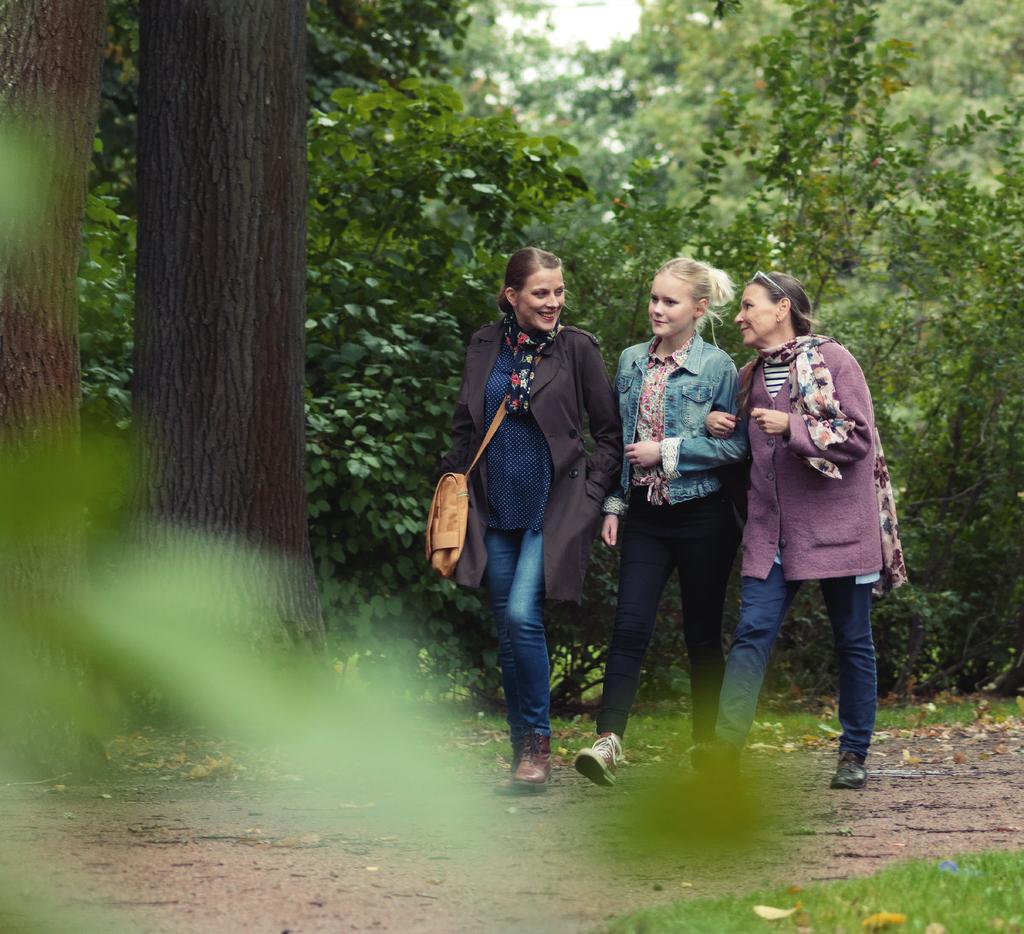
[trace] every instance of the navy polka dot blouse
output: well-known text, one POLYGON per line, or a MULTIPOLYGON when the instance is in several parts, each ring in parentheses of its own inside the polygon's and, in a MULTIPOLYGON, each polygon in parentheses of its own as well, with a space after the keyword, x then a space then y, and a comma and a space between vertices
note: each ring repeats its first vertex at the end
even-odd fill
MULTIPOLYGON (((545 437, 532 413, 507 414, 485 452, 487 468, 488 526, 500 530, 542 530, 553 469, 550 451, 545 437)), ((488 425, 493 418, 508 391, 513 359, 512 350, 504 344, 491 372, 485 389, 485 412, 488 425)))

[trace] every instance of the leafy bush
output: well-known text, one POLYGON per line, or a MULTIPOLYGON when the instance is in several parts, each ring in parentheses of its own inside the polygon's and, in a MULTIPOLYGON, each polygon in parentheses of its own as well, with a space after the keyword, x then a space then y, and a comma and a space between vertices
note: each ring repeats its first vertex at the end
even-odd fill
POLYGON ((529 138, 508 114, 480 119, 463 114, 459 96, 447 86, 427 86, 409 78, 397 89, 384 86, 370 93, 344 88, 331 95, 332 109, 314 114, 310 144, 311 175, 308 352, 309 493, 314 553, 338 652, 401 653, 444 691, 453 684, 493 689, 495 637, 478 595, 429 577, 422 556, 423 521, 439 459, 447 448, 449 424, 468 334, 497 316, 493 301, 507 253, 525 243, 525 228, 557 204, 587 193, 581 176, 557 164, 572 148, 555 138, 529 138))

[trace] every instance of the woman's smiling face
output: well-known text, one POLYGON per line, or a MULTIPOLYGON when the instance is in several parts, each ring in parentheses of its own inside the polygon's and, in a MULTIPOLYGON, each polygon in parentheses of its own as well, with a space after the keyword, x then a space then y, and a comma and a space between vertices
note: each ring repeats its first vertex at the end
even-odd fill
POLYGON ((561 268, 551 269, 544 268, 533 273, 526 280, 522 288, 518 290, 507 288, 504 295, 515 311, 518 324, 523 330, 537 332, 549 332, 555 328, 565 301, 565 288, 561 268))
POLYGON ((790 318, 790 299, 784 298, 777 303, 773 301, 767 289, 759 284, 753 283, 746 286, 741 299, 739 311, 734 320, 740 331, 743 342, 746 347, 761 349, 776 346, 792 338, 794 333, 790 318))

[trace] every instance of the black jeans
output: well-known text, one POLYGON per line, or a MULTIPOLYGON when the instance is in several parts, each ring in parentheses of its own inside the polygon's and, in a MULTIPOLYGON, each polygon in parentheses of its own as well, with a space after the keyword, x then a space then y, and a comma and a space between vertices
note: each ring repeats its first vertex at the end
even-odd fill
POLYGON ((722 492, 674 505, 650 506, 641 490, 633 494, 621 541, 621 558, 617 609, 605 674, 602 703, 597 722, 597 732, 614 732, 623 736, 639 682, 641 666, 652 636, 661 595, 674 569, 679 573, 684 635, 690 666, 693 710, 693 739, 697 743, 713 739, 724 666, 722 643, 722 614, 727 584, 741 534, 728 498, 722 492))

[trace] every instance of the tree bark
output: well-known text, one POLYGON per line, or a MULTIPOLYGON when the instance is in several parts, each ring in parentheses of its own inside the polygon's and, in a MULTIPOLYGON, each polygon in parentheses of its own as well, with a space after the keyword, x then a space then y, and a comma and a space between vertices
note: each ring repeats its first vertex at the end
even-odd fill
MULTIPOLYGON (((104 18, 104 0, 10 0, 0 4, 0 138, 19 155, 16 165, 4 159, 0 184, 0 463, 17 473, 7 475, 6 484, 24 482, 27 458, 41 458, 51 468, 76 453, 79 440, 80 365, 78 347, 76 280, 93 139, 98 116, 104 18)), ((11 553, 4 556, 2 572, 5 605, 18 598, 27 607, 62 593, 80 559, 79 517, 67 516, 68 527, 26 530, 20 542, 8 542, 11 553)), ((45 496, 48 491, 32 489, 32 496, 45 496)))
POLYGON ((99 106, 105 0, 0 0, 0 140, 10 158, 0 160, 0 477, 3 514, 0 524, 0 588, 6 660, 31 686, 27 696, 0 689, 0 704, 21 704, 20 716, 0 722, 4 764, 11 767, 90 769, 105 762, 100 744, 84 728, 71 703, 58 701, 42 686, 77 684, 83 677, 83 659, 74 651, 73 618, 62 604, 79 581, 84 557, 83 504, 67 492, 79 446, 80 377, 77 280, 84 210, 99 106))
POLYGON ((320 645, 324 627, 309 546, 304 479, 304 377, 306 148, 305 143, 305 3, 301 0, 142 0, 140 7, 140 61, 138 169, 139 223, 133 390, 139 466, 138 517, 142 536, 155 543, 175 529, 204 533, 249 545, 257 556, 283 560, 287 569, 270 609, 293 637, 320 645))
POLYGON ((24 448, 42 435, 72 443, 78 438, 80 387, 77 322, 77 272, 93 139, 98 113, 104 15, 104 0, 10 0, 0 5, 0 124, 5 142, 17 141, 24 162, 0 182, 11 196, 11 187, 19 184, 23 211, 9 212, 9 201, 0 222, 0 430, 4 452, 24 448))

